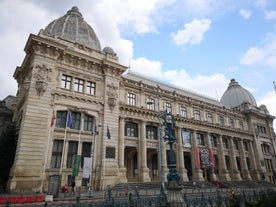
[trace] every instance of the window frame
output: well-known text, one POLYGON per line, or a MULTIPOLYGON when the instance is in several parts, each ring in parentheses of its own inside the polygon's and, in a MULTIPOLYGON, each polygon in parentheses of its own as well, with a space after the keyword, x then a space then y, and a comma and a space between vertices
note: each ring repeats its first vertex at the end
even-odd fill
POLYGON ((68 90, 71 90, 72 82, 73 79, 72 76, 67 75, 63 74, 62 73, 61 84, 61 88, 68 90))
POLYGON ((96 95, 96 83, 91 81, 87 81, 86 84, 86 94, 92 95, 96 95))
POLYGON ((60 168, 61 164, 62 161, 61 161, 63 149, 63 145, 64 141, 62 140, 54 140, 53 143, 52 151, 51 162, 51 168, 60 168))
POLYGON ((84 91, 84 80, 79 78, 74 78, 74 90, 75 92, 79 92, 83 93, 84 91))
POLYGON ((125 122, 125 136, 132 137, 138 137, 138 124, 134 122, 125 122))
POLYGON ((137 98, 135 93, 129 92, 128 91, 127 97, 127 101, 128 105, 136 106, 136 98, 137 98))

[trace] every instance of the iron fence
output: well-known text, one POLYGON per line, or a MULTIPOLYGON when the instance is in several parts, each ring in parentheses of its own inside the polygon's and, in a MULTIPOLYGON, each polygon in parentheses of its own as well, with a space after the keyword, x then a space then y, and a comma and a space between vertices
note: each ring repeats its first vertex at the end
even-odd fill
MULTIPOLYGON (((202 194, 183 193, 183 198, 185 202, 182 206, 191 207, 223 207, 230 206, 231 202, 235 201, 240 206, 247 206, 244 204, 248 203, 253 202, 261 198, 267 198, 276 197, 276 192, 272 189, 244 189, 225 191, 220 191, 218 188, 215 193, 200 193, 202 194)), ((40 203, 32 204, 24 204, 21 206, 28 207, 88 207, 160 207, 162 206, 167 207, 168 205, 165 199, 160 196, 156 195, 150 196, 139 196, 139 194, 134 195, 134 197, 125 197, 123 198, 113 197, 110 189, 106 193, 106 198, 102 200, 81 200, 79 195, 76 198, 76 200, 69 201, 49 202, 40 203)), ((19 206, 13 204, 7 203, 4 207, 10 207, 19 206)))

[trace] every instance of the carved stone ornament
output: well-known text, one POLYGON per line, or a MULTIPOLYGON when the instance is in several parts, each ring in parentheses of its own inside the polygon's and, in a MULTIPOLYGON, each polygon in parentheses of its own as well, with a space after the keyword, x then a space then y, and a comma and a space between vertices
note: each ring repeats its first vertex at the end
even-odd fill
POLYGON ((52 72, 52 69, 47 67, 45 64, 41 64, 43 65, 36 65, 37 72, 34 74, 34 78, 37 79, 35 87, 39 96, 43 95, 47 88, 48 84, 47 82, 51 82, 51 77, 50 79, 49 73, 52 72))
POLYGON ((110 108, 111 111, 113 111, 115 106, 116 106, 116 101, 118 96, 117 92, 118 88, 116 85, 115 87, 113 83, 107 85, 108 89, 107 92, 108 100, 108 104, 110 108))
POLYGON ((48 84, 44 81, 40 80, 38 80, 37 82, 36 80, 36 85, 35 85, 37 92, 37 93, 39 96, 43 95, 46 90, 48 84))

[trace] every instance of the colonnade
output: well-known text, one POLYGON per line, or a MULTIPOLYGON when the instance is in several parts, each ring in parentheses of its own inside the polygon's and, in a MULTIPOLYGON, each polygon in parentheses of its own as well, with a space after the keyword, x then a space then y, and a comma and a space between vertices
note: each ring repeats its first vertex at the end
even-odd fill
MULTIPOLYGON (((258 179, 257 172, 261 170, 256 164, 257 162, 253 148, 253 142, 247 139, 248 145, 249 143, 248 151, 245 151, 242 138, 232 137, 221 134, 215 134, 209 132, 205 132, 201 130, 189 129, 184 129, 190 132, 191 148, 184 148, 182 142, 182 132, 183 128, 177 125, 175 133, 177 137, 177 142, 175 146, 176 162, 178 171, 183 181, 188 181, 187 170, 184 163, 184 152, 190 153, 192 174, 192 180, 202 180, 206 179, 206 171, 204 176, 204 172, 197 164, 196 147, 205 147, 212 148, 214 154, 217 158, 217 162, 215 168, 217 169, 218 175, 216 175, 214 169, 208 171, 210 180, 245 180, 258 179), (199 144, 196 135, 198 133, 204 133, 204 146, 199 144), (211 146, 210 135, 213 134, 217 139, 218 143, 216 147, 211 146), (228 149, 224 149, 223 138, 228 139, 228 149), (238 141, 238 150, 234 146, 234 139, 238 141)), ((147 166, 147 156, 148 142, 146 136, 146 125, 151 124, 140 120, 138 123, 138 146, 136 146, 138 162, 138 174, 139 182, 146 182, 151 181, 150 175, 150 166, 147 166)), ((125 118, 120 117, 119 135, 118 156, 119 154, 118 160, 119 168, 124 169, 128 167, 124 164, 125 155, 124 151, 126 146, 124 139, 125 139, 124 132, 125 118)), ((158 156, 158 171, 161 172, 160 159, 160 155, 159 150, 162 149, 163 162, 165 175, 168 173, 167 160, 167 144, 163 141, 161 149, 159 140, 156 152, 158 156)), ((161 181, 161 173, 159 173, 160 179, 161 181)))

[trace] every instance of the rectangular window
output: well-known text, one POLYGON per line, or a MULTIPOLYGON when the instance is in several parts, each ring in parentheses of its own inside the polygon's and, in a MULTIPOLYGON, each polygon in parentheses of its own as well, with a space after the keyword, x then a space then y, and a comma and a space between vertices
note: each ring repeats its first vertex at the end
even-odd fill
POLYGON ((135 106, 136 104, 136 95, 132 93, 128 93, 128 98, 127 96, 128 100, 128 104, 131 105, 135 106))
POLYGON ((198 145, 204 145, 204 138, 203 134, 199 133, 196 133, 196 137, 198 142, 198 145))
POLYGON ((87 80, 86 87, 86 93, 90 95, 95 95, 96 89, 96 83, 88 81, 87 80))
POLYGON ((171 103, 167 102, 165 102, 165 110, 168 112, 172 112, 172 107, 171 103))
POLYGON ((155 100, 152 98, 147 98, 147 109, 154 110, 155 110, 155 100))
POLYGON ((71 85, 72 77, 71 76, 63 75, 62 74, 61 87, 62 88, 70 90, 71 89, 71 85))
POLYGON ((88 131, 92 131, 93 129, 93 116, 87 115, 85 113, 84 118, 84 123, 83 130, 88 131))
POLYGON ((53 145, 52 154, 51 163, 51 167, 54 168, 60 168, 61 164, 61 160, 63 148, 63 141, 61 140, 54 140, 53 145))
POLYGON ((77 155, 78 146, 78 142, 76 141, 69 141, 67 156, 67 165, 66 163, 67 168, 72 168, 73 162, 73 157, 76 153, 77 155))
POLYGON ((211 113, 207 113, 207 122, 209 123, 213 123, 213 115, 211 113))
POLYGON ((210 139, 211 145, 213 148, 217 148, 217 137, 213 135, 210 135, 210 139))
POLYGON ((146 138, 149 139, 153 139, 157 140, 158 139, 157 128, 158 127, 152 126, 147 125, 146 128, 146 138))
POLYGON ((84 157, 91 157, 91 146, 92 144, 88 142, 83 142, 82 147, 82 157, 81 168, 83 168, 84 157))
POLYGON ((201 119, 200 111, 199 110, 195 110, 194 112, 194 116, 196 120, 201 120, 201 119))
POLYGON ((229 149, 228 141, 227 138, 223 138, 222 140, 223 144, 223 148, 225 149, 229 149))
POLYGON ((126 122, 125 125, 125 136, 134 137, 138 137, 138 125, 135 123, 130 122, 126 122))
POLYGON ((78 129, 79 130, 80 129, 81 119, 81 113, 77 112, 72 112, 72 124, 73 128, 72 126, 73 129, 78 129))
POLYGON ((61 128, 65 128, 67 116, 67 111, 57 111, 56 122, 56 127, 61 128))
POLYGON ((84 80, 77 78, 75 78, 74 83, 74 91, 79 92, 83 92, 84 86, 84 80))
POLYGON ((234 120, 233 118, 229 118, 229 123, 230 127, 234 128, 234 123, 235 125, 234 120))
POLYGON ((243 141, 243 145, 245 146, 243 146, 245 151, 248 151, 248 142, 247 141, 243 141))
POLYGON ((235 150, 239 150, 238 142, 235 138, 233 141, 234 148, 235 150))
POLYGON ((224 118, 223 116, 219 116, 219 123, 222 127, 223 126, 225 125, 224 118))
POLYGON ((181 107, 180 110, 180 115, 183 117, 187 117, 187 108, 185 107, 181 107))

